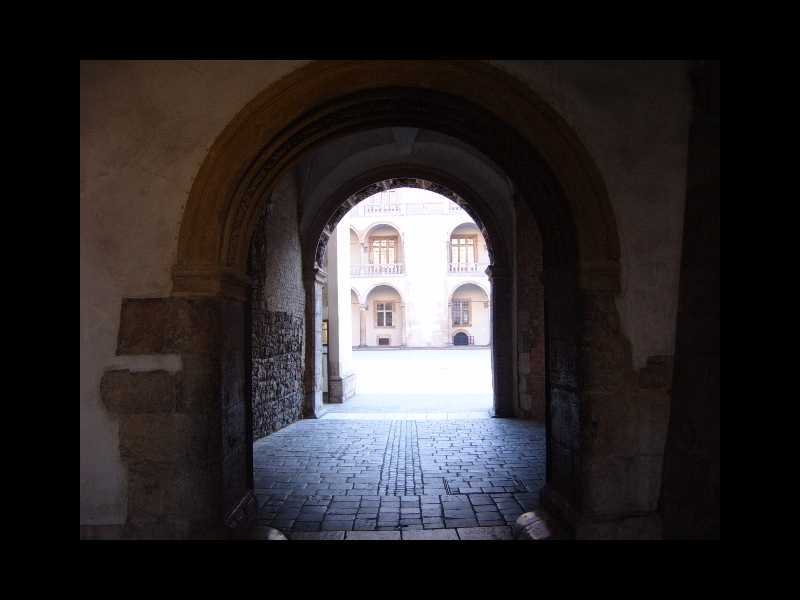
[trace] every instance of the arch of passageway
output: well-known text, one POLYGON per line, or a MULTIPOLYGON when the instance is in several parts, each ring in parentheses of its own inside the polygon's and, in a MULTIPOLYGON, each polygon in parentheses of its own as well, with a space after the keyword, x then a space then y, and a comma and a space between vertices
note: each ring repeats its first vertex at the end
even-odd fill
POLYGON ((446 133, 472 144, 501 165, 532 206, 543 233, 545 251, 551 262, 580 258, 583 273, 603 276, 612 287, 618 277, 619 245, 614 218, 601 176, 588 153, 563 119, 520 81, 489 65, 471 61, 320 61, 297 70, 258 95, 228 125, 212 146, 192 186, 181 225, 174 276, 174 294, 234 294, 245 282, 247 246, 261 204, 280 175, 306 151, 327 139, 357 130, 385 126, 423 127, 446 133))
MULTIPOLYGON (((311 63, 266 89, 241 111, 216 140, 195 178, 181 223, 176 264, 173 269, 174 297, 215 298, 227 306, 246 299, 248 286, 246 270, 248 247, 260 209, 281 175, 314 147, 340 135, 376 127, 421 127, 444 133, 475 147, 496 162, 513 183, 517 201, 529 204, 541 229, 544 261, 548 395, 548 488, 552 504, 568 516, 578 513, 587 492, 585 441, 591 437, 590 396, 616 374, 617 366, 604 361, 605 343, 617 336, 613 298, 619 287, 619 240, 605 186, 591 157, 562 118, 521 82, 487 63, 454 61, 346 61, 311 63)), ((218 504, 229 523, 236 523, 248 504, 240 471, 247 452, 226 451, 221 459, 223 492, 218 504)), ((492 251, 493 294, 499 304, 512 297, 511 261, 498 261, 499 249, 496 243, 492 251)), ((322 211, 319 240, 329 223, 336 222, 350 207, 338 200, 331 200, 332 211, 322 211)), ((235 309, 223 309, 221 320, 240 321, 235 309)), ((208 386, 225 386, 214 378, 201 382, 208 386)), ((502 364, 511 366, 514 356, 501 356, 502 364)), ((219 389, 214 395, 230 401, 228 393, 219 389)), ((320 264, 305 264, 308 272, 320 264)))

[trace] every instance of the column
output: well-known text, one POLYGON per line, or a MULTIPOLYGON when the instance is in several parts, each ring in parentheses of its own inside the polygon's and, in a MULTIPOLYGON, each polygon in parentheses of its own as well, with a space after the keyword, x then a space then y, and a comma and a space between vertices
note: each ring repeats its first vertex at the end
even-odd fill
POLYGON ((328 358, 329 366, 328 389, 328 400, 332 403, 341 403, 355 394, 355 375, 352 370, 352 349, 351 332, 352 324, 351 295, 349 282, 350 266, 349 221, 346 217, 339 222, 328 242, 327 248, 328 262, 328 280, 327 285, 329 318, 328 319, 328 358))
POLYGON ((406 307, 405 303, 400 303, 401 331, 400 329, 401 337, 401 346, 407 346, 407 339, 406 316, 406 307))
POLYGON ((368 305, 367 304, 363 305, 360 305, 359 318, 360 316, 359 347, 366 347, 366 327, 368 311, 368 305))
POLYGON ((306 395, 304 409, 305 418, 319 418, 323 412, 322 331, 322 298, 323 288, 327 280, 327 273, 318 265, 304 273, 304 279, 306 295, 306 336, 305 359, 305 381, 306 395))
POLYGON ((369 264, 369 260, 368 245, 367 243, 360 244, 361 254, 361 274, 367 273, 367 265, 369 264))
POLYGON ((490 300, 491 314, 491 328, 490 337, 492 348, 492 367, 495 404, 495 417, 514 417, 514 396, 513 365, 514 359, 509 341, 513 339, 512 324, 512 291, 513 281, 510 269, 490 265, 485 272, 490 279, 492 296, 490 300))

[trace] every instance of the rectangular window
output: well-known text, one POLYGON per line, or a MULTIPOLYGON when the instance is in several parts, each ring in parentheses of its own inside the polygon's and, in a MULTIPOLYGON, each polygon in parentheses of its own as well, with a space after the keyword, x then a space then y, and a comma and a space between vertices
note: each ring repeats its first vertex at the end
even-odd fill
POLYGON ((451 238, 451 262, 457 264, 468 264, 475 263, 475 236, 455 236, 451 238))
POLYGON ((470 300, 453 300, 452 307, 452 326, 466 326, 470 324, 470 300))
POLYGON ((393 303, 377 302, 376 305, 376 321, 378 327, 393 327, 393 303))
POLYGON ((370 242, 370 260, 371 264, 392 264, 396 263, 396 255, 397 237, 373 237, 370 242))
POLYGON ((322 323, 322 345, 328 345, 328 320, 323 320, 322 323))
POLYGON ((378 345, 381 346, 389 346, 390 344, 390 338, 388 337, 379 337, 378 340, 378 345))

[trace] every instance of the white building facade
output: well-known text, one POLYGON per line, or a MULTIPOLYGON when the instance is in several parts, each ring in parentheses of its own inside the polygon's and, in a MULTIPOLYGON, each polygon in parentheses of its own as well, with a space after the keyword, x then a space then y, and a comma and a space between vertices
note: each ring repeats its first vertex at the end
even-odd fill
POLYGON ((400 188, 376 194, 358 203, 338 225, 336 235, 337 239, 350 238, 349 270, 339 268, 337 285, 350 290, 351 307, 350 326, 352 348, 399 347, 419 348, 470 345, 487 346, 491 343, 490 314, 491 292, 486 270, 490 262, 485 241, 474 221, 457 205, 439 194, 416 188, 400 188))

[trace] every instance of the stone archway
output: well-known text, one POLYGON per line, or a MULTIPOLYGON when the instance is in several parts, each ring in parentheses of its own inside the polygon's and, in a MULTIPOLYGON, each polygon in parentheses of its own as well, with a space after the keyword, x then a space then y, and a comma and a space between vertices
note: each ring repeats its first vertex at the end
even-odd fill
POLYGON ((544 244, 551 260, 581 260, 581 272, 589 287, 605 282, 605 287, 618 287, 619 244, 613 214, 602 179, 590 156, 566 123, 524 84, 494 67, 475 61, 321 61, 296 70, 251 101, 215 141, 194 182, 183 218, 174 273, 174 294, 242 296, 248 244, 259 206, 281 173, 309 148, 329 138, 366 127, 405 125, 426 127, 462 138, 492 157, 513 177, 516 185, 531 204, 542 229, 552 235, 544 244))
MULTIPOLYGON (((178 475, 164 475, 163 484, 194 491, 154 520, 133 506, 128 520, 142 515, 154 527, 173 528, 181 535, 220 535, 251 518, 254 508, 245 391, 244 363, 246 354, 244 302, 248 291, 247 256, 253 229, 276 181, 299 157, 319 143, 345 133, 378 126, 427 127, 467 142, 494 159, 514 183, 518 201, 529 204, 542 230, 546 296, 548 403, 548 503, 573 524, 611 510, 596 493, 604 464, 592 451, 598 422, 610 415, 630 365, 613 300, 619 289, 619 244, 613 215, 604 184, 590 156, 566 123, 524 84, 488 64, 464 61, 346 61, 311 63, 271 86, 247 105, 225 129, 210 150, 194 182, 182 220, 173 277, 173 299, 123 302, 118 352, 178 352, 183 358, 182 385, 190 387, 198 407, 171 448, 177 457, 197 449, 198 460, 178 475)), ((496 303, 505 303, 512 290, 511 269, 496 266, 490 271, 496 303)), ((499 356, 501 365, 511 366, 514 357, 499 356)), ((306 265, 307 277, 315 278, 314 265, 306 265)))

